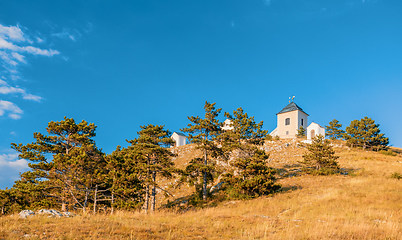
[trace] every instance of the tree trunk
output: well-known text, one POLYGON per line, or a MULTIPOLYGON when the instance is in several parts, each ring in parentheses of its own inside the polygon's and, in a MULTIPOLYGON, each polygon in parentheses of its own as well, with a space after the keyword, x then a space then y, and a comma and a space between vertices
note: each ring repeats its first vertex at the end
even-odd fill
POLYGON ((66 212, 67 210, 66 206, 66 202, 63 200, 62 201, 61 211, 63 212, 66 212))
POLYGON ((148 213, 149 197, 149 185, 147 185, 145 191, 145 201, 144 205, 145 213, 148 213))
POLYGON ((65 195, 68 195, 68 191, 67 187, 68 188, 67 184, 64 183, 64 187, 61 194, 61 211, 64 212, 68 211, 67 204, 67 200, 66 202, 67 196, 65 195))
POLYGON ((149 181, 145 184, 147 184, 145 191, 145 200, 144 207, 146 215, 148 213, 149 205, 149 197, 150 199, 149 192, 150 188, 149 179, 151 173, 150 168, 150 160, 148 155, 147 158, 147 181, 149 181))
POLYGON ((83 209, 84 214, 86 212, 86 208, 88 200, 88 196, 89 194, 87 186, 86 188, 85 195, 85 199, 83 209))
POLYGON ((95 215, 96 212, 97 198, 98 185, 96 184, 95 188, 94 197, 94 203, 93 212, 95 215))
MULTIPOLYGON (((207 198, 207 173, 208 172, 204 171, 203 178, 203 200, 205 201, 207 198)), ((205 149, 204 154, 204 165, 207 166, 207 152, 205 149)))
POLYGON ((114 195, 112 192, 111 201, 111 214, 115 213, 114 212, 114 195))
MULTIPOLYGON (((156 209, 155 204, 156 206, 156 188, 154 184, 152 187, 151 207, 151 211, 154 212, 156 209)), ((154 183, 156 180, 156 174, 154 170, 152 173, 152 179, 154 183)))

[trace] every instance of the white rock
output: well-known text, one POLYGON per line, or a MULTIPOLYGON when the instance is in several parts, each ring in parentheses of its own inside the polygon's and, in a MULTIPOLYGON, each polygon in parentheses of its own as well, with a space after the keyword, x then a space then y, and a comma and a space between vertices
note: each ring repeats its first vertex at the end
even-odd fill
POLYGON ((50 215, 54 217, 63 217, 63 214, 55 210, 51 209, 52 210, 43 209, 41 210, 40 210, 36 213, 42 215, 44 214, 49 215, 50 215))
POLYGON ((23 218, 24 219, 28 217, 28 216, 32 216, 36 214, 32 211, 30 210, 24 210, 19 213, 19 218, 23 218))
POLYGON ((211 187, 210 192, 213 193, 219 190, 220 190, 221 187, 224 182, 221 182, 215 185, 216 186, 211 187))

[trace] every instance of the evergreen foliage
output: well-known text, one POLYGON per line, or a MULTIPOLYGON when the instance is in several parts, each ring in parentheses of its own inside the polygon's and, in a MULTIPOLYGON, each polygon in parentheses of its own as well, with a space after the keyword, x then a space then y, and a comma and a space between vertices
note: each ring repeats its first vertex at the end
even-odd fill
POLYGON ((224 135, 233 135, 230 137, 225 138, 227 139, 231 139, 238 143, 245 142, 251 144, 262 145, 268 133, 267 129, 262 131, 263 121, 262 121, 257 124, 254 119, 254 117, 249 117, 247 113, 244 112, 242 108, 238 108, 237 110, 233 111, 233 116, 229 113, 225 112, 226 117, 231 120, 232 124, 233 130, 229 131, 225 131, 224 135))
POLYGON ((268 134, 266 130, 262 130, 263 122, 256 124, 253 117, 249 117, 247 113, 244 112, 242 108, 238 108, 232 115, 225 113, 225 116, 229 118, 232 122, 233 130, 228 130, 221 134, 222 148, 228 157, 231 155, 235 156, 233 160, 229 162, 232 169, 225 169, 230 172, 223 175, 222 182, 224 182, 224 188, 229 198, 251 198, 273 193, 281 187, 275 183, 275 170, 269 167, 267 163, 269 156, 264 151, 257 148, 258 145, 263 145, 265 139, 268 134))
POLYGON ((313 140, 311 144, 307 145, 308 152, 303 155, 303 161, 301 162, 309 173, 324 175, 334 173, 339 170, 339 166, 337 160, 340 157, 335 155, 335 152, 330 144, 329 140, 325 139, 322 135, 317 135, 313 140))
POLYGON ((149 206, 149 202, 151 202, 151 211, 156 211, 156 188, 169 193, 159 185, 157 179, 158 178, 162 177, 167 179, 172 178, 173 174, 179 172, 174 166, 172 159, 175 155, 167 148, 175 143, 171 138, 171 132, 164 129, 164 126, 154 125, 150 124, 146 126, 141 126, 142 130, 138 132, 139 137, 128 142, 132 144, 131 146, 132 150, 138 153, 137 158, 142 160, 139 161, 143 167, 140 174, 142 175, 141 179, 145 187, 145 204, 144 208, 147 213, 149 206))
POLYGON ((330 138, 332 140, 338 139, 342 139, 344 137, 345 131, 341 129, 342 125, 343 124, 340 124, 338 120, 334 119, 328 124, 330 125, 326 126, 325 125, 326 131, 326 136, 330 138))
POLYGON ((0 214, 3 215, 6 213, 6 210, 11 201, 10 197, 10 191, 8 189, 4 190, 1 190, 0 188, 0 203, 1 209, 0 214))
POLYGON ((232 164, 236 170, 225 174, 222 180, 225 184, 224 185, 229 198, 253 198, 258 196, 272 194, 282 187, 278 184, 275 184, 275 176, 276 171, 272 168, 268 166, 267 161, 269 157, 264 151, 254 147, 249 157, 237 158, 232 164))
POLYGON ((370 118, 366 116, 360 120, 353 120, 348 127, 346 127, 345 139, 351 147, 355 147, 353 146, 362 147, 364 151, 367 148, 377 150, 385 149, 389 143, 389 138, 385 137, 383 133, 380 133, 379 124, 375 124, 375 121, 370 118))
POLYGON ((306 129, 302 126, 300 126, 298 130, 297 137, 301 138, 306 136, 306 129))
POLYGON ((391 176, 391 178, 397 179, 398 180, 402 179, 402 174, 397 172, 394 172, 391 176))
POLYGON ((56 201, 61 204, 63 211, 67 210, 67 205, 71 205, 75 208, 81 208, 85 211, 89 200, 94 191, 95 186, 100 182, 99 175, 106 164, 104 160, 104 155, 95 145, 94 139, 96 127, 93 123, 89 124, 84 120, 77 124, 74 120, 65 117, 63 121, 57 122, 49 122, 47 129, 48 136, 40 133, 34 133, 34 137, 36 141, 25 145, 12 143, 12 148, 19 152, 19 158, 30 160, 29 166, 31 170, 22 174, 21 179, 15 183, 14 188, 20 191, 21 194, 27 194, 32 196, 25 196, 26 204, 53 205, 56 201))
POLYGON ((203 153, 202 164, 199 158, 193 159, 187 167, 185 173, 187 180, 195 185, 197 191, 197 186, 202 185, 202 192, 203 200, 207 200, 207 184, 213 181, 212 173, 215 170, 214 163, 216 159, 222 156, 222 151, 218 146, 216 141, 221 133, 221 124, 217 118, 222 109, 215 109, 215 103, 206 102, 204 106, 205 113, 204 118, 197 116, 191 116, 187 118, 191 121, 186 128, 181 129, 181 131, 188 133, 188 138, 191 143, 195 143, 197 145, 197 149, 200 149, 203 153))
POLYGON ((122 209, 139 209, 144 202, 144 198, 145 188, 142 179, 142 177, 145 167, 139 152, 131 146, 124 148, 118 146, 115 151, 110 154, 106 157, 107 165, 106 167, 108 172, 107 178, 107 182, 109 186, 111 206, 113 212, 115 207, 122 209))

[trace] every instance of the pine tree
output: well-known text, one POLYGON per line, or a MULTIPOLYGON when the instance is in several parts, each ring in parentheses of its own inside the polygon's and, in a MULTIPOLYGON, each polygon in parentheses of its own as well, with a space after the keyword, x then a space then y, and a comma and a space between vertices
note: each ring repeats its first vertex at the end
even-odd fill
POLYGON ((263 120, 257 124, 254 119, 254 117, 249 117, 247 113, 244 112, 242 108, 239 108, 235 111, 233 111, 233 116, 229 113, 225 112, 226 117, 231 120, 232 124, 233 130, 229 131, 225 131, 223 135, 232 135, 232 138, 234 138, 234 142, 239 142, 237 143, 246 142, 252 144, 260 145, 263 144, 268 132, 267 130, 262 130, 263 120))
POLYGON ((151 203, 151 211, 156 211, 156 189, 165 190, 158 184, 157 177, 171 178, 174 173, 179 171, 174 166, 172 159, 175 155, 166 147, 168 147, 174 144, 174 142, 171 138, 171 132, 164 129, 164 126, 154 125, 150 124, 146 126, 141 126, 142 130, 138 132, 139 138, 129 141, 132 145, 133 150, 137 152, 143 160, 145 168, 144 180, 145 190, 145 210, 147 213, 149 206, 149 199, 151 203))
POLYGON ((0 188, 0 203, 1 209, 0 214, 3 215, 6 213, 6 207, 10 202, 10 191, 8 189, 4 190, 1 190, 0 188))
POLYGON ((142 154, 134 146, 129 146, 126 148, 122 148, 118 146, 115 151, 110 154, 106 157, 107 164, 108 180, 110 195, 109 200, 111 201, 112 213, 113 213, 115 207, 122 209, 135 209, 140 207, 144 202, 144 197, 145 191, 144 180, 147 169, 142 154))
POLYGON ((197 145, 197 149, 200 149, 203 153, 202 164, 200 164, 200 158, 193 159, 188 167, 187 172, 187 176, 191 176, 196 175, 196 172, 201 172, 202 176, 202 192, 203 200, 206 200, 207 196, 207 183, 213 181, 213 177, 212 179, 208 177, 214 170, 214 160, 222 155, 222 150, 218 146, 216 140, 218 140, 218 137, 221 132, 221 125, 217 118, 222 109, 215 109, 215 103, 210 103, 206 102, 204 107, 205 113, 204 118, 200 118, 199 116, 194 116, 188 117, 191 123, 185 128, 181 129, 181 131, 189 133, 188 138, 191 143, 195 143, 197 145), (193 173, 188 171, 193 170, 193 173))
POLYGON ((347 128, 346 126, 346 131, 345 138, 349 144, 353 147, 354 146, 358 146, 363 148, 364 151, 367 148, 371 148, 375 150, 384 149, 389 143, 389 139, 383 135, 385 134, 380 133, 379 124, 375 124, 375 121, 370 118, 366 116, 360 120, 353 120, 347 128))
POLYGON ((232 115, 225 113, 225 116, 231 120, 233 129, 223 132, 220 137, 222 144, 222 148, 229 159, 230 155, 234 156, 233 160, 228 163, 233 168, 223 175, 222 181, 224 184, 224 188, 231 198, 256 197, 272 193, 279 189, 280 185, 275 184, 275 170, 269 167, 267 163, 268 156, 264 150, 259 150, 257 146, 262 145, 267 135, 267 130, 262 130, 263 122, 256 124, 253 117, 249 117, 247 113, 244 112, 242 108, 238 108, 232 115))
POLYGON ((26 159, 31 162, 29 166, 31 170, 21 175, 21 180, 17 181, 15 185, 19 190, 26 193, 33 189, 32 194, 43 196, 35 201, 44 201, 44 204, 50 204, 48 199, 57 198, 61 203, 62 211, 66 211, 68 203, 81 207, 85 211, 89 197, 98 178, 96 176, 97 172, 105 166, 103 155, 97 148, 94 141, 96 127, 93 123, 89 124, 84 120, 77 124, 74 119, 65 117, 64 120, 57 122, 52 121, 48 123, 47 132, 50 135, 46 135, 39 133, 34 133, 34 137, 36 141, 25 145, 12 143, 12 148, 19 152, 19 158, 26 159))
POLYGON ((302 163, 306 168, 310 172, 314 173, 323 174, 333 173, 339 170, 339 166, 336 160, 340 157, 335 155, 335 152, 330 144, 329 140, 325 139, 322 135, 317 135, 313 140, 311 144, 307 145, 308 152, 303 155, 303 159, 302 163))
POLYGON ((326 131, 326 136, 330 138, 332 140, 338 139, 342 139, 344 137, 345 131, 341 129, 342 125, 343 124, 340 124, 338 120, 334 119, 328 124, 330 125, 326 126, 325 125, 326 131))
POLYGON ((298 130, 297 137, 301 138, 305 136, 305 134, 306 130, 302 127, 304 126, 300 126, 298 130))
POLYGON ((223 176, 222 180, 224 183, 224 188, 229 195, 230 198, 253 198, 258 196, 271 194, 277 191, 281 186, 275 183, 276 180, 275 175, 276 171, 272 168, 268 166, 267 160, 269 157, 264 150, 259 150, 257 147, 252 148, 253 153, 246 157, 237 158, 232 164, 236 170, 228 173, 223 176))
POLYGON ((6 188, 5 190, 0 190, 0 206, 1 210, 0 211, 0 215, 2 215, 17 212, 22 210, 25 209, 30 206, 26 204, 24 196, 13 188, 9 189, 6 188))

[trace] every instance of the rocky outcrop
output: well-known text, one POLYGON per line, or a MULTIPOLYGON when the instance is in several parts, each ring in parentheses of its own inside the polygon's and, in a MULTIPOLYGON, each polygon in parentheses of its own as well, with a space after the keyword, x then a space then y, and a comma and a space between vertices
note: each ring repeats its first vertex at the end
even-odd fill
POLYGON ((28 210, 24 210, 19 213, 19 218, 26 219, 24 218, 30 217, 36 215, 46 215, 49 217, 72 217, 76 215, 70 212, 61 212, 51 209, 50 210, 46 209, 41 209, 43 210, 39 210, 35 213, 34 211, 28 210))
POLYGON ((19 218, 24 218, 24 219, 31 216, 35 215, 35 213, 33 211, 29 210, 24 210, 19 213, 19 218))

